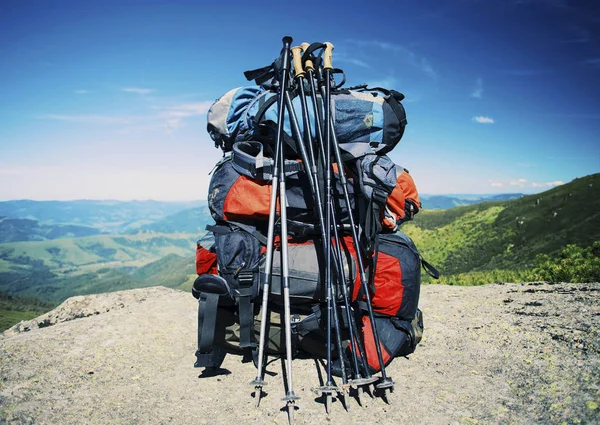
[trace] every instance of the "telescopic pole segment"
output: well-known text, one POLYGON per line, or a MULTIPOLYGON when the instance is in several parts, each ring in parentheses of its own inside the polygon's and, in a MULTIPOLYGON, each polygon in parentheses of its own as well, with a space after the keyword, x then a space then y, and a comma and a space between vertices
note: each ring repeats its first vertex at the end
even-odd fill
MULTIPOLYGON (((348 295, 344 293, 344 298, 348 319, 351 337, 356 334, 357 338, 353 340, 353 344, 356 344, 357 349, 360 354, 366 378, 362 378, 358 369, 358 361, 356 351, 352 350, 353 359, 355 366, 355 378, 351 384, 359 386, 368 385, 377 379, 372 378, 369 372, 368 366, 364 349, 358 335, 355 321, 349 306, 348 295)), ((321 124, 322 120, 321 109, 318 104, 317 99, 317 90, 315 84, 314 67, 312 61, 306 60, 305 65, 305 69, 308 74, 308 79, 310 88, 312 105, 315 116, 315 123, 317 140, 320 148, 320 157, 324 167, 326 166, 324 159, 325 155, 324 146, 324 138, 321 124)), ((338 249, 338 254, 341 259, 341 248, 339 245, 339 238, 337 238, 337 230, 334 226, 336 241, 336 245, 338 249)), ((309 44, 304 42, 301 46, 303 50, 307 49, 309 44)), ((332 213, 335 222, 335 212, 332 204, 331 207, 332 213)), ((347 200, 346 205, 350 212, 350 205, 347 200)), ((346 290, 345 285, 342 289, 346 290)))
MULTIPOLYGON (((319 189, 317 182, 317 170, 312 143, 312 136, 310 130, 310 120, 308 114, 308 108, 304 91, 304 72, 300 55, 303 49, 300 47, 294 47, 292 51, 294 59, 296 77, 301 105, 304 133, 304 143, 307 147, 308 155, 305 166, 313 176, 312 181, 315 182, 311 186, 313 197, 316 203, 320 226, 321 238, 324 249, 327 242, 327 238, 325 230, 326 225, 324 215, 322 202, 319 189)), ((341 329, 337 312, 337 307, 335 303, 335 298, 332 298, 334 322, 336 329, 336 342, 342 365, 342 380, 345 387, 348 382, 346 372, 343 366, 343 359, 344 353, 341 341, 341 329)), ((333 253, 335 258, 334 267, 336 265, 337 275, 343 288, 343 293, 347 295, 343 264, 339 253, 335 249, 333 253)), ((288 102, 292 120, 293 128, 298 128, 297 121, 291 102, 288 102)), ((302 143, 298 129, 294 133, 297 135, 298 143, 302 143)), ((336 234, 335 232, 337 242, 337 231, 336 234)))
POLYGON ((300 398, 294 394, 293 379, 291 334, 291 324, 288 257, 287 222, 287 206, 285 176, 285 159, 283 138, 284 126, 285 103, 286 95, 288 88, 288 80, 290 60, 291 37, 283 37, 283 63, 281 71, 278 104, 278 115, 276 143, 279 147, 279 162, 280 167, 279 172, 280 176, 279 187, 281 235, 282 277, 281 276, 284 302, 285 341, 286 347, 287 391, 286 396, 283 399, 286 403, 290 423, 293 423, 294 402, 300 398))
MULTIPOLYGON (((327 386, 332 386, 331 359, 331 336, 332 302, 331 265, 331 210, 327 206, 326 215, 326 249, 325 253, 326 259, 326 277, 327 299, 327 346, 328 350, 327 355, 327 386)), ((325 137, 326 149, 325 153, 326 159, 326 205, 330 206, 332 201, 331 194, 331 126, 326 126, 325 137)), ((325 89, 325 104, 328 105, 325 114, 325 122, 329 122, 331 118, 331 106, 330 87, 328 84, 325 89)), ((330 77, 331 66, 325 70, 326 79, 330 77)), ((326 52, 325 57, 331 59, 331 53, 326 52)), ((326 50, 332 51, 333 46, 329 47, 326 50)))
MULTIPOLYGON (((353 345, 358 342, 355 338, 355 333, 356 325, 350 308, 342 257, 339 236, 335 223, 333 227, 334 235, 334 255, 339 277, 347 320, 349 325, 350 340, 353 345)), ((317 107, 317 103, 315 97, 314 83, 312 73, 314 69, 312 61, 306 60, 306 67, 309 73, 315 118, 315 131, 322 150, 323 140, 320 112, 317 107)), ((357 351, 353 349, 351 352, 355 379, 350 382, 351 385, 363 385, 372 383, 373 379, 364 380, 361 376, 358 365, 357 351)), ((302 108, 304 124, 307 129, 309 125, 308 108, 303 89, 299 91, 302 108)), ((311 160, 313 166, 311 170, 315 175, 314 180, 317 180, 316 175, 317 171, 310 136, 304 138, 309 147, 309 153, 311 160)), ((303 69, 295 72, 302 88, 305 77, 305 71, 303 69)), ((330 205, 333 222, 337 223, 334 206, 330 205)), ((346 376, 345 369, 342 364, 343 383, 346 384, 348 381, 346 376)), ((309 43, 302 43, 300 50, 305 50, 309 47, 309 43)), ((343 359, 343 351, 340 351, 341 362, 343 359)), ((301 57, 298 65, 302 66, 301 57)), ((334 311, 338 308, 334 304, 334 311)), ((321 238, 325 239, 324 233, 321 238)), ((316 188, 318 196, 318 188, 316 188)))
MULTIPOLYGON (((380 367, 382 378, 381 382, 375 386, 380 390, 393 389, 394 385, 393 380, 387 376, 383 359, 378 332, 374 318, 369 290, 365 273, 364 262, 363 262, 357 233, 353 216, 350 214, 353 242, 356 248, 361 284, 364 290, 368 313, 374 338, 378 360, 380 367)), ((339 147, 333 128, 333 122, 331 119, 326 125, 332 134, 334 152, 339 169, 339 173, 346 203, 350 206, 349 194, 346 185, 346 181, 343 164, 339 147)), ((330 85, 328 80, 326 80, 325 91, 330 85)))
MULTIPOLYGON (((375 321, 372 309, 368 286, 364 270, 365 270, 353 216, 350 214, 351 227, 353 240, 357 253, 357 258, 359 265, 360 280, 365 293, 367 308, 375 343, 377 355, 382 377, 382 381, 376 386, 378 389, 385 390, 394 386, 392 379, 387 377, 375 321)), ((330 134, 334 148, 334 151, 344 194, 346 204, 350 209, 350 203, 348 191, 345 184, 346 180, 342 161, 338 143, 335 135, 333 121, 331 117, 331 103, 326 100, 325 105, 325 135, 330 134)), ((332 54, 333 44, 325 42, 326 47, 323 60, 324 60, 323 68, 325 69, 324 84, 325 88, 321 87, 321 92, 322 96, 327 97, 331 84, 332 54)))
POLYGON ((264 379, 265 341, 266 335, 266 326, 268 318, 268 301, 272 277, 274 235, 279 175, 279 160, 281 143, 275 143, 274 165, 271 183, 271 190, 268 225, 266 252, 262 302, 261 311, 261 321, 259 339, 259 348, 257 364, 257 376, 250 384, 255 386, 256 407, 259 406, 262 393, 262 388, 265 384, 264 379))

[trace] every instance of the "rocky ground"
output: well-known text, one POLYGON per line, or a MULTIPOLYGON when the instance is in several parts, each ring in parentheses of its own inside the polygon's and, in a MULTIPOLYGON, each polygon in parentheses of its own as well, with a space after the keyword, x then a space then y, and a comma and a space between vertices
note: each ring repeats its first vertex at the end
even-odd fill
MULTIPOLYGON (((551 423, 561 424, 600 423, 600 284, 501 284, 478 287, 423 286, 421 304, 425 319, 425 338, 411 358, 397 358, 387 370, 397 384, 387 401, 379 397, 363 397, 363 408, 352 398, 347 411, 341 401, 334 401, 332 411, 327 417, 321 397, 310 390, 319 385, 319 375, 314 360, 294 360, 295 392, 301 397, 295 416, 296 424, 467 424, 508 423, 512 424, 551 423)), ((240 356, 227 356, 223 367, 228 371, 218 376, 205 376, 193 368, 196 339, 196 301, 190 294, 159 287, 68 299, 57 309, 33 321, 17 325, 0 336, 0 423, 40 424, 286 424, 288 419, 281 398, 284 394, 280 360, 270 363, 265 396, 259 409, 254 408, 253 389, 248 383, 256 376, 252 363, 242 363, 240 356)))

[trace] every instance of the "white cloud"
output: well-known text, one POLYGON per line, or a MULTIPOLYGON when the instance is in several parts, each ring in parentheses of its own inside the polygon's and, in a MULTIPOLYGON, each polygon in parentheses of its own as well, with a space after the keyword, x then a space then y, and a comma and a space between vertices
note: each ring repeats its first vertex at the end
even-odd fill
POLYGON ((54 120, 66 122, 97 125, 128 125, 128 127, 120 129, 119 132, 127 134, 132 133, 141 133, 145 131, 156 131, 157 127, 163 127, 167 133, 171 133, 176 129, 181 127, 184 119, 191 117, 205 115, 213 102, 211 101, 202 101, 198 102, 185 103, 173 106, 161 107, 154 107, 155 111, 146 115, 130 116, 92 115, 45 114, 37 117, 39 119, 54 120))
POLYGON ((154 89, 143 88, 133 87, 126 87, 128 88, 123 88, 122 91, 127 92, 134 93, 138 94, 143 95, 151 93, 155 91, 154 89))
POLYGON ((490 184, 493 187, 502 187, 505 185, 517 187, 522 188, 549 188, 557 186, 564 184, 564 181, 539 182, 535 181, 530 181, 524 178, 519 178, 517 179, 504 180, 500 181, 500 180, 491 181, 490 184))
POLYGON ((88 90, 85 90, 81 89, 79 90, 75 90, 75 92, 73 93, 78 94, 85 94, 89 93, 88 90))
POLYGON ((372 66, 366 62, 362 60, 355 58, 347 57, 344 55, 340 54, 335 57, 335 60, 343 63, 347 63, 364 68, 370 69, 372 66))
POLYGON ((532 182, 531 185, 533 187, 539 188, 548 187, 553 187, 561 185, 565 184, 564 183, 563 181, 552 181, 550 182, 532 182))
POLYGON ((371 87, 381 87, 385 88, 392 89, 396 87, 398 83, 397 79, 394 77, 384 77, 386 78, 375 80, 371 80, 367 81, 368 86, 371 87))
POLYGON ((551 73, 552 71, 548 69, 515 69, 511 70, 508 70, 507 73, 514 76, 521 77, 530 77, 547 74, 551 73))
POLYGON ((165 127, 167 132, 169 133, 183 125, 182 119, 190 117, 203 115, 207 113, 209 108, 214 103, 211 101, 205 101, 203 102, 189 103, 168 107, 159 113, 160 118, 166 119, 165 127))
POLYGON ((417 54, 403 46, 396 44, 374 40, 353 40, 351 39, 346 41, 359 47, 364 48, 374 48, 385 51, 395 53, 400 57, 408 61, 410 65, 426 74, 430 78, 436 82, 438 78, 438 75, 429 61, 423 56, 417 54))
POLYGON ((475 87, 471 94, 471 97, 475 98, 480 99, 482 98, 483 90, 483 83, 481 78, 478 78, 476 81, 475 87))
POLYGON ((562 185, 565 183, 562 181, 554 181, 552 182, 545 182, 544 185, 548 187, 552 187, 562 185))
POLYGON ((473 121, 483 124, 491 124, 495 123, 494 119, 490 117, 482 116, 475 116, 477 117, 473 117, 473 121))
POLYGON ((509 181, 508 184, 512 186, 517 186, 522 188, 525 187, 526 183, 528 182, 527 180, 523 178, 518 178, 520 179, 514 179, 509 181))
POLYGON ((600 57, 595 57, 597 58, 590 58, 584 61, 584 64, 588 66, 596 68, 600 68, 600 57))
POLYGON ((39 119, 45 119, 54 120, 77 123, 92 124, 128 124, 141 117, 136 117, 100 115, 72 115, 50 114, 45 114, 37 117, 39 119))

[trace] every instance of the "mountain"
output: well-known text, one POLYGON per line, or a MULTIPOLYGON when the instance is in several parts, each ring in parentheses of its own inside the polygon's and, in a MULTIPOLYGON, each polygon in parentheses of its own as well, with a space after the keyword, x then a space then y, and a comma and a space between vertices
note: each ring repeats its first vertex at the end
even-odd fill
POLYGON ((538 253, 556 254, 567 244, 587 246, 600 239, 600 173, 573 180, 573 181, 540 194, 524 196, 516 200, 488 202, 438 211, 421 211, 412 222, 403 225, 402 230, 413 238, 424 257, 436 266, 446 275, 497 270, 513 271, 531 268, 538 253))
POLYGON ((15 218, 36 220, 44 224, 73 224, 93 227, 103 232, 114 233, 122 233, 162 219, 185 209, 205 207, 207 201, 174 202, 148 201, 113 201, 109 200, 103 201, 86 200, 66 201, 47 201, 16 200, 0 202, 0 216, 15 218))
POLYGON ((100 230, 93 227, 68 224, 59 224, 55 225, 41 224, 36 220, 2 217, 0 217, 0 243, 28 241, 38 241, 62 238, 67 238, 88 236, 100 234, 100 230))
POLYGON ((489 201, 500 201, 518 199, 524 195, 520 193, 510 193, 508 194, 486 195, 463 195, 459 194, 455 195, 430 195, 424 194, 420 195, 423 209, 448 209, 460 206, 471 205, 489 201))
POLYGON ((150 231, 164 233, 171 233, 175 232, 188 233, 192 234, 196 233, 200 235, 205 233, 205 228, 207 224, 215 224, 211 216, 207 204, 201 205, 194 208, 184 210, 168 216, 149 224, 141 226, 139 230, 133 230, 129 232, 144 231, 150 231))
MULTIPOLYGON (((129 235, 98 235, 86 237, 29 242, 0 243, 0 290, 10 295, 25 295, 38 297, 44 300, 58 300, 96 288, 91 292, 98 292, 100 287, 119 289, 119 284, 128 287, 148 286, 152 282, 159 282, 167 286, 176 286, 183 283, 183 277, 177 285, 168 282, 174 282, 171 270, 166 271, 163 275, 157 274, 151 278, 148 274, 143 285, 131 273, 148 264, 165 258, 172 263, 173 255, 178 258, 189 258, 195 251, 195 242, 202 233, 172 233, 166 234, 146 231, 129 235)), ((191 266, 193 261, 187 260, 191 266)))

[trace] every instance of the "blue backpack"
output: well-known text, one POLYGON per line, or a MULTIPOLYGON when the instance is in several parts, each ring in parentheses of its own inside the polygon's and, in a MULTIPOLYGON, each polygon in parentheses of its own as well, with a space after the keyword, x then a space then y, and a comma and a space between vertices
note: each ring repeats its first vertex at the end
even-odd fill
MULTIPOLYGON (((401 103, 405 96, 396 91, 379 88, 368 89, 365 85, 354 89, 337 89, 331 93, 335 134, 345 160, 362 157, 368 154, 384 155, 395 147, 402 137, 407 122, 405 110, 401 103)), ((216 101, 208 111, 207 129, 216 146, 227 152, 231 151, 236 141, 259 140, 268 128, 274 129, 277 122, 277 92, 259 85, 236 88, 228 92, 216 101)), ((287 114, 283 128, 291 140, 293 136, 287 114)), ((299 117, 301 109, 300 100, 296 97, 291 101, 299 117)), ((309 119, 313 130, 315 117, 313 109, 309 105, 309 119)), ((299 125, 301 132, 303 124, 300 119, 299 125)), ((317 103, 323 104, 320 96, 317 103)))

